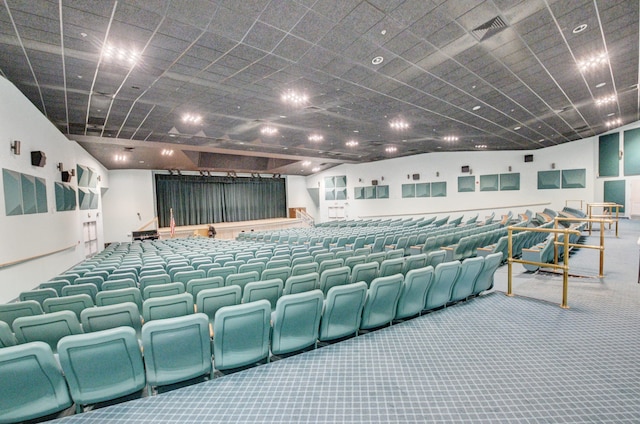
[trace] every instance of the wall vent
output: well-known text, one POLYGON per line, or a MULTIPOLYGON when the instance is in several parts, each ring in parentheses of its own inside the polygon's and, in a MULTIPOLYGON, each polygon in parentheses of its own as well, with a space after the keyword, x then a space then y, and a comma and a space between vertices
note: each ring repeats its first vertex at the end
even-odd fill
POLYGON ((483 41, 489 38, 507 28, 507 25, 504 21, 500 16, 496 16, 485 23, 475 28, 471 32, 479 41, 483 41))

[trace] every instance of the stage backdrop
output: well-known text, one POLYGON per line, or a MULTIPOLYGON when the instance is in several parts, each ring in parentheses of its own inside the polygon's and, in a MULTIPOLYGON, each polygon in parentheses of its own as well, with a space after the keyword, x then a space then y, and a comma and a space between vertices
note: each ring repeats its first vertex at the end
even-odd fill
POLYGON ((175 225, 180 226, 225 222, 232 222, 286 217, 286 190, 284 178, 265 178, 205 176, 186 175, 182 176, 155 174, 156 186, 157 212, 160 227, 168 227, 170 223, 170 209, 173 208, 175 225))

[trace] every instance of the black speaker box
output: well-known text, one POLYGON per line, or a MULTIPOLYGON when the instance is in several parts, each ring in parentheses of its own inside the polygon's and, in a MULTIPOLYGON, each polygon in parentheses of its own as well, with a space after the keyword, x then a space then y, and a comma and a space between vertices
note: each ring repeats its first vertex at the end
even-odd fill
POLYGON ((31 154, 31 162, 33 166, 44 167, 46 163, 46 156, 44 152, 40 151, 32 151, 31 154))
POLYGON ((524 162, 533 162, 533 154, 527 154, 529 155, 524 155, 524 162))
POLYGON ((376 186, 378 185, 378 180, 372 180, 371 183, 371 185, 376 186))
POLYGON ((67 183, 71 182, 72 176, 70 172, 66 171, 62 171, 61 174, 61 178, 63 182, 67 183))
POLYGON ((412 175, 413 180, 419 180, 420 178, 420 174, 417 173, 412 175))
POLYGON ((470 168, 467 164, 467 166, 462 166, 461 169, 461 173, 468 173, 470 172, 470 168))

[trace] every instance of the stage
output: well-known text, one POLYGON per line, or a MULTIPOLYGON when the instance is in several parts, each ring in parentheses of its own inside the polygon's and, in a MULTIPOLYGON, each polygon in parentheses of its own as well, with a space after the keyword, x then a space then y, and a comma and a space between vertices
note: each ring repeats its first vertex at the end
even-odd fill
MULTIPOLYGON (((183 238, 197 236, 208 237, 208 231, 209 225, 213 225, 216 231, 216 239, 235 239, 239 233, 243 232, 260 231, 274 231, 292 228, 299 228, 310 227, 307 223, 301 219, 291 218, 276 218, 272 219, 206 224, 175 227, 175 234, 173 238, 183 238)), ((169 227, 158 228, 158 234, 160 239, 171 239, 170 231, 169 227)))

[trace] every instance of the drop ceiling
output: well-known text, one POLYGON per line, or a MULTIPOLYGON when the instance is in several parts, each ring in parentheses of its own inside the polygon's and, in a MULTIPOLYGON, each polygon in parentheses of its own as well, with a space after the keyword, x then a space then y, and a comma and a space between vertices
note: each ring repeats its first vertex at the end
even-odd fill
POLYGON ((0 74, 15 84, 62 133, 81 144, 109 169, 167 169, 254 172, 307 175, 344 163, 358 163, 430 152, 537 149, 600 134, 614 127, 640 119, 638 84, 639 1, 583 0, 466 0, 217 0, 74 0, 4 0, 0 8, 0 74))

